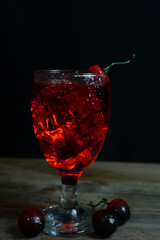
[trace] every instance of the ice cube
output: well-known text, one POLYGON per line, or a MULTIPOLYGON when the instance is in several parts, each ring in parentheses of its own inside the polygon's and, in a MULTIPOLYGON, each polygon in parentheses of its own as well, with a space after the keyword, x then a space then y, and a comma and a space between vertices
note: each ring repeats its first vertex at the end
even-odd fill
POLYGON ((75 165, 78 164, 78 159, 76 157, 72 157, 68 159, 61 159, 58 157, 52 156, 48 154, 45 154, 45 157, 46 159, 52 166, 53 167, 63 171, 69 171, 73 169, 74 169, 75 165))
POLYGON ((59 147, 55 147, 56 152, 58 157, 61 159, 65 160, 70 158, 73 157, 77 156, 77 153, 74 148, 70 143, 68 143, 64 146, 60 145, 59 147))
POLYGON ((67 104, 71 113, 73 114, 80 120, 84 118, 88 115, 90 114, 94 114, 95 111, 100 111, 101 109, 101 104, 99 100, 96 95, 92 89, 82 85, 79 89, 76 89, 76 91, 66 94, 62 97, 63 101, 67 104))

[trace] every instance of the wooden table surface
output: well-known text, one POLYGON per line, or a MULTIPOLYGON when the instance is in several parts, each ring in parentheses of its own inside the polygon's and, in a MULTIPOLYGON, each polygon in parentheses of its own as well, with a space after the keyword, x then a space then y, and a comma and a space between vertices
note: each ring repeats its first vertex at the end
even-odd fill
MULTIPOLYGON (((132 163, 125 163, 109 162, 95 161, 83 174, 78 184, 78 195, 79 203, 86 204, 91 200, 98 202, 103 197, 107 197, 109 201, 118 197, 126 200, 130 206, 132 215, 129 221, 125 224, 117 229, 117 231, 108 239, 117 240, 160 240, 160 165, 156 164, 132 163)), ((28 239, 22 235, 17 226, 17 212, 33 207, 41 209, 58 202, 61 194, 61 184, 59 176, 53 168, 43 159, 20 159, 0 158, 0 240, 28 239)), ((41 233, 39 236, 33 239, 41 240, 62 239, 60 238, 51 236, 41 233)), ((91 240, 94 239, 103 239, 95 234, 78 237, 77 239, 91 240)))

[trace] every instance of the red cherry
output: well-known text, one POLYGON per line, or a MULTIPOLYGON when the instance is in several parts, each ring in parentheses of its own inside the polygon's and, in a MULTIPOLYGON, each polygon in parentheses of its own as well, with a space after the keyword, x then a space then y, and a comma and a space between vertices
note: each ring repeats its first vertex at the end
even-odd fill
POLYGON ((127 64, 133 61, 134 59, 135 61, 136 55, 134 54, 132 54, 130 60, 121 62, 117 62, 111 63, 107 68, 106 66, 103 70, 97 65, 93 65, 87 68, 87 72, 95 73, 99 73, 99 74, 103 73, 107 73, 111 67, 115 66, 116 65, 122 65, 127 64))
POLYGON ((102 69, 97 65, 93 65, 87 68, 87 72, 96 73, 100 73, 98 74, 104 73, 102 69))
POLYGON ((130 209, 128 205, 123 199, 118 198, 113 200, 108 204, 107 209, 107 210, 113 212, 116 216, 118 221, 118 225, 122 225, 123 224, 130 218, 131 214, 130 209))
POLYGON ((95 212, 92 218, 92 224, 94 229, 96 233, 104 237, 108 237, 109 236, 115 232, 118 226, 118 223, 116 217, 112 213, 107 210, 103 209, 102 209, 95 212))
POLYGON ((44 216, 41 211, 35 208, 31 208, 21 213, 18 218, 18 225, 23 234, 27 237, 35 237, 41 232, 42 232, 45 226, 45 221, 44 216))

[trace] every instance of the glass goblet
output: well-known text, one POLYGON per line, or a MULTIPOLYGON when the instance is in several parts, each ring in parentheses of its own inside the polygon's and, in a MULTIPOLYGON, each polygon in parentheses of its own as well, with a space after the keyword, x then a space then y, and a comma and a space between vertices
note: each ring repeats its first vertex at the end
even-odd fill
POLYGON ((44 232, 54 236, 71 236, 73 237, 89 233, 93 231, 91 224, 91 212, 86 209, 80 207, 78 203, 76 188, 77 182, 83 172, 96 158, 101 149, 104 142, 108 128, 110 113, 110 84, 107 74, 103 74, 87 73, 80 71, 52 70, 39 70, 34 72, 34 76, 32 84, 31 110, 33 122, 34 132, 38 141, 45 158, 50 165, 58 172, 62 182, 62 193, 59 205, 46 208, 44 212, 46 223, 44 232))

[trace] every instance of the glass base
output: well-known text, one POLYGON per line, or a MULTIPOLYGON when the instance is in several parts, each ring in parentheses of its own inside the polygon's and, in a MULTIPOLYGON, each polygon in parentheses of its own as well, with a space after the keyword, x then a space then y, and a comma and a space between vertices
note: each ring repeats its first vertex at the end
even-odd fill
POLYGON ((91 220, 93 214, 93 210, 92 209, 82 208, 78 206, 78 207, 72 209, 70 208, 62 208, 60 205, 52 207, 52 206, 45 209, 43 211, 45 218, 46 223, 45 226, 44 232, 50 235, 55 236, 72 237, 76 237, 81 235, 88 234, 92 233, 93 231, 91 220))

